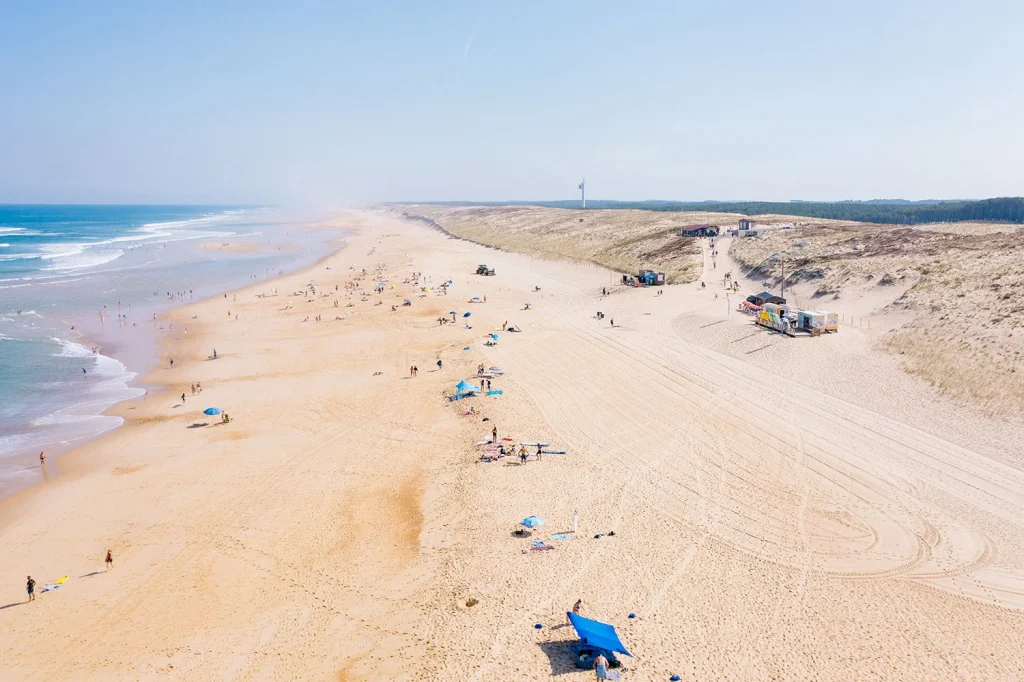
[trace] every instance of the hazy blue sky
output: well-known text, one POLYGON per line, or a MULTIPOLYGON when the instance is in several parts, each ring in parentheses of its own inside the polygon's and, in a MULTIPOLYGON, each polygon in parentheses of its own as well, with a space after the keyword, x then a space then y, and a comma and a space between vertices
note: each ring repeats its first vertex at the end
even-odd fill
POLYGON ((829 1, 607 2, 600 0, 493 2, 102 2, 21 2, 0 0, 0 201, 341 203, 383 200, 571 199, 584 172, 591 198, 738 199, 945 198, 1024 195, 1024 1, 829 1))

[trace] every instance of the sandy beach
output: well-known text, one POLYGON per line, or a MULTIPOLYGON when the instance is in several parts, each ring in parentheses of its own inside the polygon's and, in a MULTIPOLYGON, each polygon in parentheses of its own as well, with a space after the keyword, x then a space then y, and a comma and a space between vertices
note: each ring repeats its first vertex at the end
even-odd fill
POLYGON ((162 366, 145 379, 163 389, 113 408, 126 425, 60 459, 60 475, 0 502, 0 544, 10 556, 0 567, 0 677, 4 680, 396 680, 593 679, 593 672, 575 669, 565 612, 580 598, 582 615, 613 624, 634 657, 622 657, 624 680, 1010 680, 1024 678, 1019 648, 1024 626, 1024 456, 1017 419, 966 412, 874 346, 890 321, 785 343, 729 308, 760 284, 742 280, 742 295, 726 300, 719 275, 733 263, 691 254, 710 286, 689 283, 655 290, 618 287, 619 275, 598 265, 545 260, 449 238, 424 224, 375 213, 351 213, 333 224, 353 231, 344 248, 307 270, 173 310, 163 318, 190 331, 164 341, 162 366), (507 443, 544 442, 560 454, 478 461, 493 427, 507 443), (504 370, 490 379, 501 396, 445 400, 480 365, 504 370), (512 533, 529 514, 546 519, 528 540, 512 533), (25 575, 37 580, 37 600, 26 604, 25 575), (386 263, 384 292, 372 293, 378 265, 386 263), (211 406, 231 414, 229 424, 202 412, 211 406), (479 262, 496 268, 493 278, 473 275, 479 262), (555 549, 528 551, 541 538, 555 549), (60 589, 38 593, 66 575, 60 589))

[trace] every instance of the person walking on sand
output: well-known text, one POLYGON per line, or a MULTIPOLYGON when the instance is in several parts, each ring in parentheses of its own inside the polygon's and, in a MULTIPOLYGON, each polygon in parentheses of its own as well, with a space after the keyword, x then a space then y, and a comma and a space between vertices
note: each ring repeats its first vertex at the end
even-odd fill
POLYGON ((113 562, 112 550, 108 549, 105 559, 106 570, 110 570, 112 568, 113 562))
POLYGON ((598 654, 594 662, 594 669, 597 680, 608 680, 608 661, 602 654, 598 654))
MULTIPOLYGON (((571 611, 573 615, 578 615, 582 605, 582 600, 578 598, 572 607, 571 611)), ((567 623, 571 623, 567 613, 567 623)))
POLYGON ((536 456, 539 462, 542 458, 542 446, 539 442, 537 445, 537 449, 536 456))
POLYGON ((438 370, 441 370, 443 365, 442 360, 440 359, 438 359, 436 365, 437 363, 438 370))
POLYGON ((169 365, 172 369, 173 367, 174 362, 173 358, 170 358, 169 361, 169 365))
POLYGON ((28 597, 28 601, 35 601, 35 587, 36 581, 29 575, 27 578, 27 582, 26 586, 28 597))
POLYGON ((492 443, 496 443, 498 439, 497 431, 496 426, 492 428, 492 443))
POLYGON ((45 465, 45 451, 41 451, 39 456, 40 464, 41 467, 45 465))
POLYGON ((181 399, 183 404, 185 403, 186 397, 184 391, 181 395, 181 399))

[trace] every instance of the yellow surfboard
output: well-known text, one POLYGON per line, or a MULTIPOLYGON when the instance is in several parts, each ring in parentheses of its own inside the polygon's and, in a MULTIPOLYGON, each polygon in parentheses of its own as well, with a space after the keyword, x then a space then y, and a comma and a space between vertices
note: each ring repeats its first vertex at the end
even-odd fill
POLYGON ((62 585, 67 579, 68 581, 68 576, 63 576, 63 577, 57 580, 56 580, 54 584, 58 585, 62 585))

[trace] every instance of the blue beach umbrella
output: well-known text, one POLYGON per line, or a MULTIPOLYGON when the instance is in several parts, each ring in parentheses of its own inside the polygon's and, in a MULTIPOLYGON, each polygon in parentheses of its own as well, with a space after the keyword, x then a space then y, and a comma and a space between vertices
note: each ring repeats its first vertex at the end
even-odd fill
POLYGON ((467 318, 471 316, 471 312, 465 312, 463 315, 464 318, 467 318))
POLYGON ((489 337, 493 340, 499 340, 500 336, 497 334, 492 333, 489 337))
POLYGON ((203 413, 211 416, 221 414, 221 408, 211 407, 206 409, 203 413))
POLYGON ((479 392, 479 387, 475 386, 464 380, 456 384, 456 389, 458 393, 473 392, 479 392))
POLYGON ((540 526, 544 524, 544 520, 542 518, 535 516, 529 516, 522 521, 521 525, 528 528, 535 528, 540 526))

